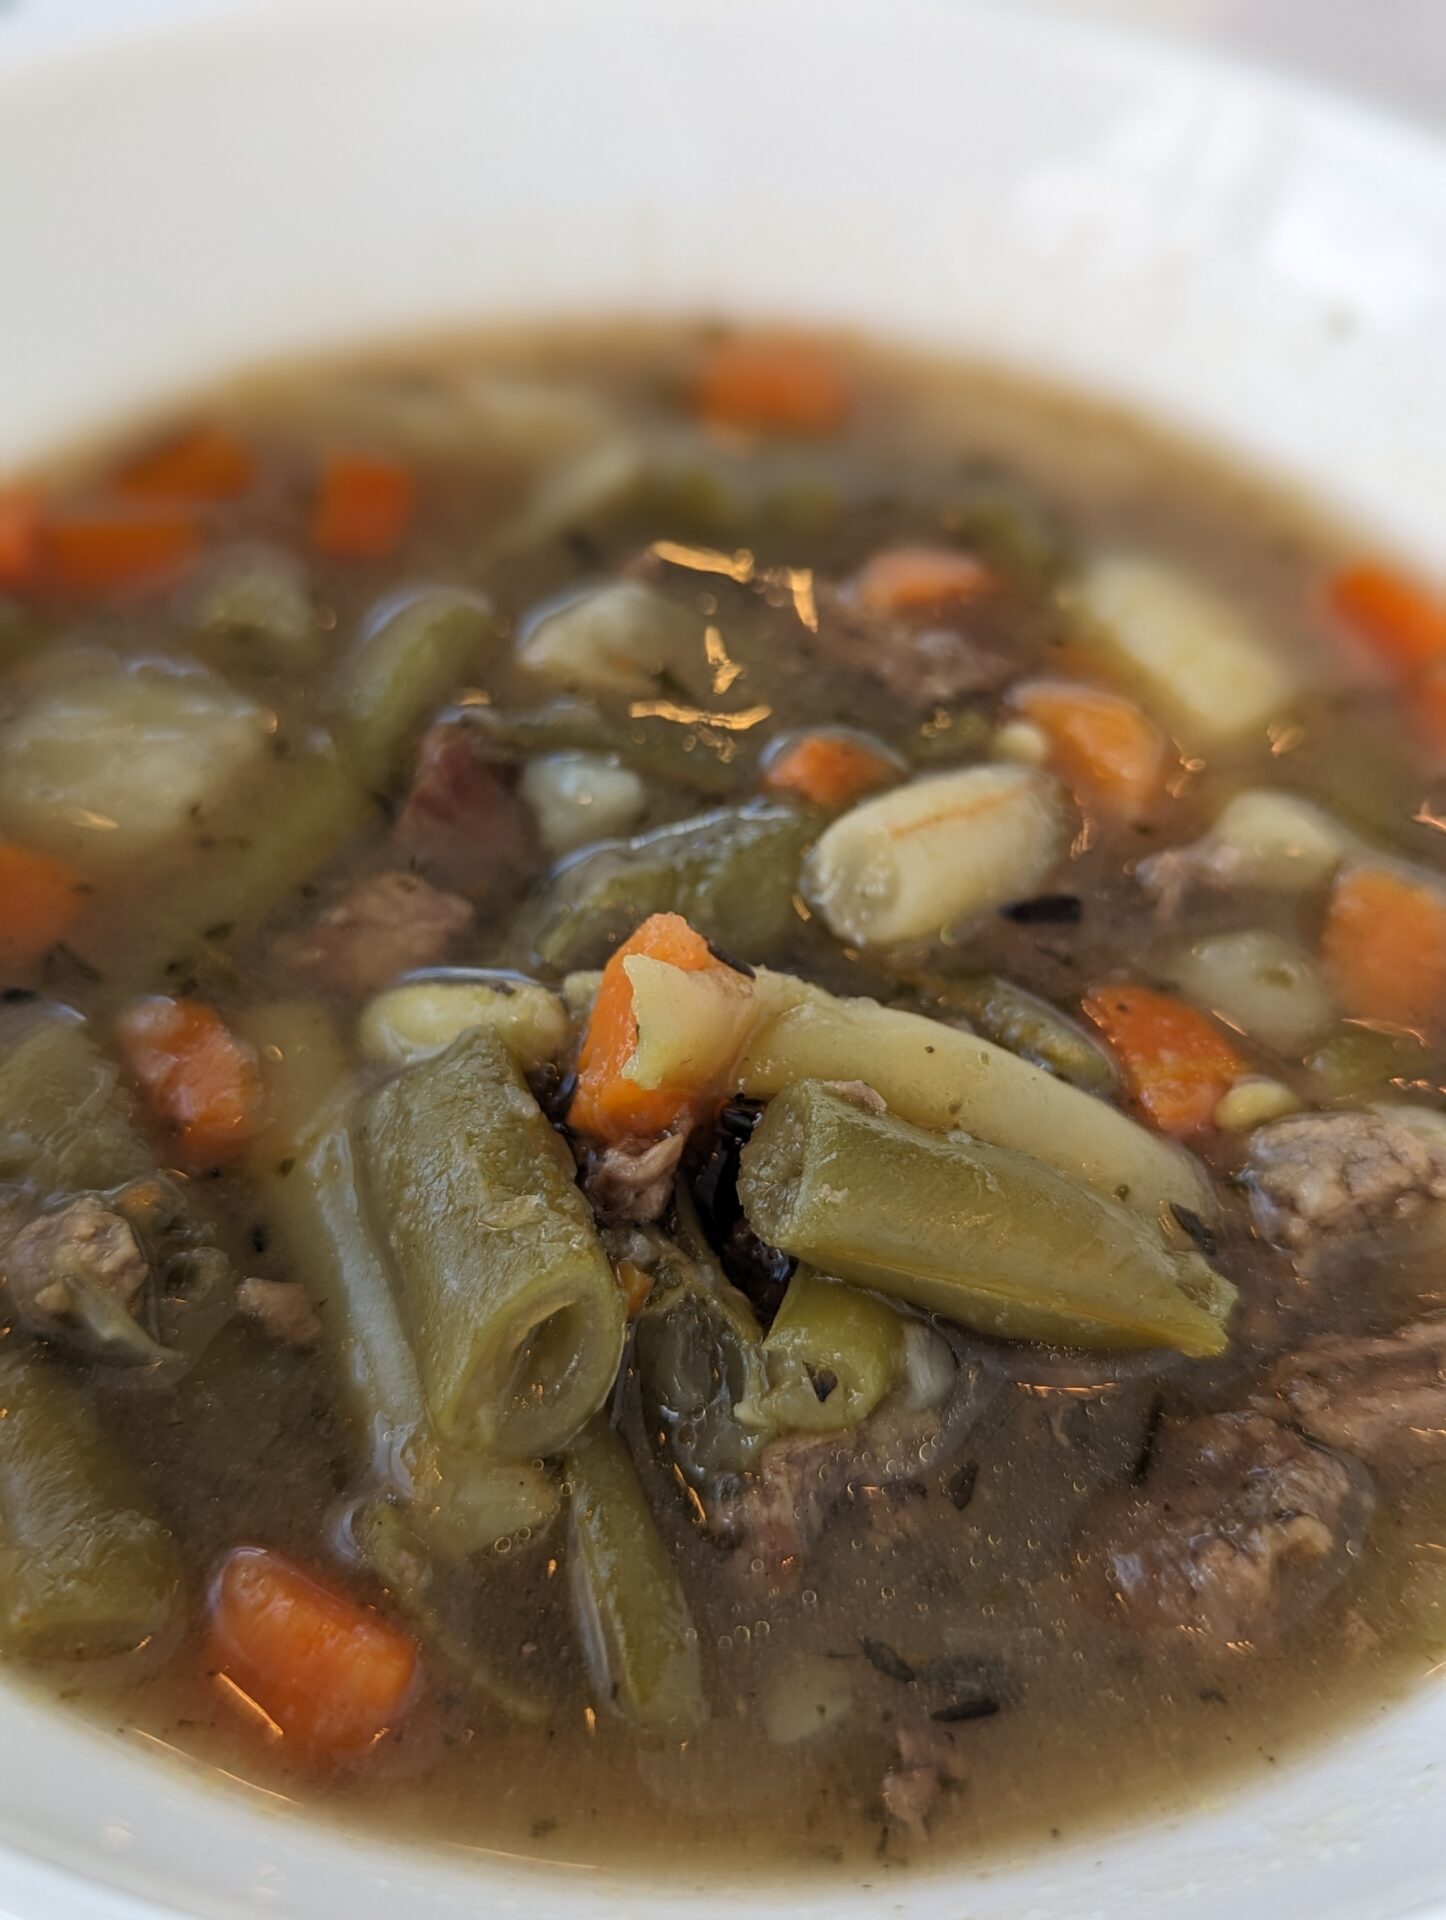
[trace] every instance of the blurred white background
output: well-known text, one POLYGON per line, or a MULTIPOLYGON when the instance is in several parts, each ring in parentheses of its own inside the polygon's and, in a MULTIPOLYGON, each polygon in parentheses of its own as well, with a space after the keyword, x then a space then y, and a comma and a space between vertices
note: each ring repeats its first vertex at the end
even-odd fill
MULTIPOLYGON (((1446 0, 952 0, 952 4, 998 5, 1103 19, 1239 54, 1357 94, 1375 104, 1410 115, 1446 133, 1446 0)), ((223 6, 245 5, 245 0, 0 0, 0 33, 12 40, 40 42, 83 34, 127 20, 163 19, 223 6)), ((358 31, 363 30, 367 0, 357 0, 358 31)), ((310 0, 292 0, 300 8, 310 0)))

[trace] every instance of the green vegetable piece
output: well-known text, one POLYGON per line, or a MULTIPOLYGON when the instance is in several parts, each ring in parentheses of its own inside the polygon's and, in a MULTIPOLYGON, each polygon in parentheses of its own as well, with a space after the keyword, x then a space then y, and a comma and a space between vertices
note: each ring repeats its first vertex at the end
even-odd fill
POLYGON ((99 1432, 78 1389, 34 1355, 8 1351, 0 1356, 0 1627, 0 1640, 8 1651, 42 1661, 98 1658, 130 1651, 173 1625, 179 1592, 180 1566, 172 1535, 140 1507, 118 1459, 99 1432))
POLYGON ((648 1421, 665 1434, 669 1452, 689 1483, 702 1488, 749 1469, 772 1428, 771 1416, 759 1406, 766 1387, 758 1323, 746 1296, 729 1284, 705 1252, 692 1245, 686 1250, 655 1231, 651 1235, 654 1284, 635 1326, 635 1353, 648 1421), (752 1425, 744 1425, 736 1415, 737 1404, 746 1400, 760 1409, 752 1425))
POLYGON ((700 934, 752 959, 776 950, 798 923, 795 900, 799 861, 818 830, 819 816, 787 806, 762 805, 719 810, 627 840, 603 844, 560 870, 541 905, 533 936, 536 955, 545 966, 564 971, 601 963, 642 920, 659 911, 681 913, 700 934))
POLYGON ((674 1740, 690 1738, 707 1720, 697 1633, 688 1605, 623 1441, 599 1417, 578 1434, 564 1457, 571 1512, 570 1564, 578 1615, 599 1701, 610 1702, 641 1733, 674 1740))
POLYGON ((235 547, 218 554, 184 593, 182 612, 199 638, 224 638, 242 643, 249 656, 256 654, 273 666, 311 662, 324 635, 316 618, 306 568, 299 558, 278 548, 259 546, 235 547))
POLYGON ((49 1194, 118 1187, 155 1173, 155 1159, 138 1126, 133 1101, 116 1065, 99 1053, 84 1023, 65 1012, 32 1010, 0 1027, 0 1180, 24 1181, 49 1194))
POLYGON ((1324 1103, 1351 1099, 1396 1082, 1414 1082, 1427 1074, 1429 1062, 1426 1049, 1417 1037, 1405 1032, 1386 1032, 1358 1026, 1343 1026, 1306 1057, 1304 1064, 1314 1097, 1324 1103))
POLYGON ((374 613, 341 665, 330 701, 345 754, 358 779, 370 789, 385 791, 401 773, 412 738, 423 719, 456 690, 496 632, 490 603, 483 596, 423 590, 388 601, 374 613))
POLYGON ((745 1403, 737 1412, 746 1421, 757 1415, 780 1431, 835 1432, 854 1427, 874 1410, 900 1377, 904 1351, 903 1322, 898 1312, 879 1297, 800 1268, 794 1273, 762 1349, 769 1387, 755 1407, 745 1403))
POLYGON ((749 1223, 760 1237, 833 1275, 872 1287, 996 1337, 1098 1348, 1172 1347, 1195 1356, 1221 1352, 1234 1291, 1198 1254, 1170 1251, 1152 1225, 1027 1155, 957 1134, 933 1134, 889 1114, 868 1113, 816 1082, 804 1081, 775 1098, 741 1156, 740 1192, 749 1223))
POLYGON ((625 1331, 622 1300, 565 1145, 543 1116, 498 1036, 474 1029, 442 1054, 407 1069, 372 1097, 364 1134, 372 1195, 392 1249, 424 1389, 442 1443, 520 1458, 548 1454, 563 1446, 603 1402, 616 1376, 625 1331))
POLYGON ((329 1012, 306 1002, 264 1007, 246 1025, 262 1060, 270 1123, 251 1151, 247 1170, 318 1313, 358 1425, 370 1438, 375 1469, 383 1482, 409 1501, 409 1519, 437 1552, 460 1558, 526 1528, 541 1528, 555 1515, 559 1502, 553 1480, 530 1461, 496 1461, 442 1447, 433 1429, 417 1365, 382 1253, 365 1214, 355 1150, 347 1120, 349 1065, 329 1012))
POLYGON ((965 1015, 975 1030, 996 1044, 1086 1092, 1108 1098, 1117 1090, 1118 1076, 1109 1054, 1077 1025, 1041 998, 997 974, 948 984, 939 990, 934 1001, 941 1012, 957 1011, 965 1015))
POLYGON ((620 720, 581 700, 558 700, 538 709, 504 710, 488 706, 462 707, 451 716, 473 730, 494 758, 513 762, 558 752, 583 752, 613 756, 643 776, 698 793, 722 797, 737 791, 745 778, 734 735, 705 723, 686 724, 651 713, 620 720))

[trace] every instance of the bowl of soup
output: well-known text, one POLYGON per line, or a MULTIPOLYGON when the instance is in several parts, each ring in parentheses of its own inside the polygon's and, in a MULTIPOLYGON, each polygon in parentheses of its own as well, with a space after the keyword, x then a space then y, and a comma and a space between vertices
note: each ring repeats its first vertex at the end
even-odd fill
POLYGON ((1446 848, 1446 601, 1439 596, 1446 167, 1429 144, 1273 82, 1108 36, 966 8, 461 8, 248 8, 0 63, 0 240, 13 275, 0 381, 0 1565, 6 1894, 16 1914, 656 1913, 1149 1914, 1425 1912, 1440 1894, 1437 1667, 1446 1648, 1446 848))

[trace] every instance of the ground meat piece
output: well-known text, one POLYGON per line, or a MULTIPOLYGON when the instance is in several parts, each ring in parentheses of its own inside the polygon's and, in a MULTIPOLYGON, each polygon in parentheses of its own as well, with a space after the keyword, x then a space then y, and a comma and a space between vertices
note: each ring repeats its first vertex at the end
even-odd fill
POLYGON ((1369 1528, 1375 1501, 1369 1476, 1358 1461, 1319 1446, 1260 1413, 1245 1412, 1167 1423, 1160 1429, 1145 1486, 1106 1496, 1083 1543, 1078 1575, 1092 1597, 1130 1628, 1193 1632, 1219 1641, 1269 1644, 1285 1629, 1313 1611, 1343 1579, 1369 1528))
POLYGON ((42 1214, 18 1232, 4 1253, 4 1275, 11 1303, 22 1322, 39 1333, 60 1331, 77 1315, 77 1288, 96 1289, 130 1313, 147 1279, 148 1264, 129 1223, 94 1195, 84 1195, 53 1212, 42 1214))
POLYGON ((295 1283, 254 1277, 241 1280, 236 1296, 238 1310, 253 1321, 272 1339, 281 1344, 299 1348, 312 1347, 321 1336, 321 1324, 303 1288, 295 1283))
POLYGON ((944 1727, 910 1720, 901 1725, 897 1733, 898 1762, 883 1774, 882 1799, 886 1815, 921 1843, 927 1838, 928 1823, 944 1795, 963 1782, 963 1764, 955 1736, 944 1727))
POLYGON ((671 1197, 674 1175, 686 1143, 686 1134, 679 1133, 648 1141, 626 1142, 589 1152, 584 1164, 583 1186, 596 1212, 610 1222, 645 1224, 658 1220, 671 1197))
POLYGON ((794 1569, 815 1544, 833 1508, 843 1499, 852 1481, 867 1476, 854 1435, 820 1435, 792 1434, 775 1439, 762 1449, 757 1466, 738 1491, 704 1499, 709 1530, 751 1559, 762 1559, 770 1569, 794 1569))
POLYGON ((1307 1264, 1319 1256, 1327 1242, 1346 1234, 1381 1230, 1421 1209, 1428 1201, 1446 1199, 1446 1155, 1432 1142, 1379 1110, 1293 1115, 1257 1130, 1252 1136, 1245 1176, 1257 1226, 1267 1238, 1303 1257, 1307 1264))
POLYGON ((1316 1439, 1358 1455, 1374 1465, 1413 1465, 1446 1458, 1446 1315, 1408 1324, 1389 1337, 1372 1340, 1332 1335, 1312 1341, 1277 1364, 1256 1403, 1261 1410, 1292 1421, 1316 1439))
POLYGON ((817 596, 818 630, 807 641, 813 651, 831 665, 867 676, 919 713, 1006 685, 1018 671, 1017 662, 984 646, 958 627, 938 623, 918 624, 871 614, 858 607, 845 589, 820 589, 817 596))
POLYGON ((379 991, 405 972, 441 963, 475 917, 470 903, 454 894, 441 892, 415 874, 388 871, 360 882, 307 929, 281 937, 275 955, 285 971, 358 995, 379 991))
POLYGON ((440 722, 425 733, 419 749, 416 775, 394 832, 398 847, 434 879, 480 903, 497 904, 517 893, 540 868, 542 858, 537 828, 531 809, 514 789, 509 771, 488 760, 474 731, 456 722, 440 722))

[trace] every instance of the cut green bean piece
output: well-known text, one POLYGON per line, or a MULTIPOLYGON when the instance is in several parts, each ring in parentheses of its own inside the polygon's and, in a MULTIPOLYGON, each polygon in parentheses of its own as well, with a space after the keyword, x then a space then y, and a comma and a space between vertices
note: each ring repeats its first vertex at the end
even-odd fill
POLYGON ((707 1717, 697 1633, 688 1604, 623 1441, 599 1417, 577 1436, 565 1455, 565 1471, 570 1491, 572 1581, 583 1635, 599 1700, 613 1703, 636 1730, 672 1740, 685 1740, 699 1731, 707 1717))
POLYGON ((464 682, 496 631, 490 602, 480 595, 425 590, 399 596, 376 610, 341 665, 331 704, 345 754, 361 783, 374 790, 386 790, 401 772, 412 737, 424 719, 464 682))
POLYGON ((1410 1082, 1420 1079, 1429 1069, 1429 1055, 1415 1034, 1346 1026, 1334 1033, 1309 1054, 1304 1063, 1314 1096, 1323 1102, 1349 1099, 1399 1081, 1410 1082))
POLYGON ((567 1442, 604 1400, 617 1372, 625 1327, 621 1296, 565 1145, 542 1114, 498 1036, 473 1030, 441 1055, 406 1069, 372 1098, 366 1124, 366 1155, 372 1195, 388 1236, 432 1419, 443 1443, 521 1458, 552 1453, 567 1442))
POLYGON ((679 912, 702 935, 754 960, 775 950, 798 925, 796 895, 799 861, 820 826, 818 816, 791 807, 769 805, 719 810, 629 840, 603 844, 562 869, 542 902, 534 935, 535 952, 544 964, 561 972, 601 963, 640 922, 656 912, 679 912))
POLYGON ((992 1042, 1086 1092, 1107 1097, 1116 1091, 1119 1077, 1107 1052, 1048 1002, 996 974, 942 985, 934 1001, 942 1012, 962 1012, 977 1031, 992 1042))
POLYGON ((141 1508, 118 1458, 100 1433, 78 1389, 35 1355, 7 1352, 0 1356, 0 1637, 7 1650, 38 1660, 90 1659, 127 1652, 167 1630, 175 1618, 181 1569, 172 1535, 141 1508))
POLYGON ((271 1123, 252 1150, 247 1167, 320 1318, 329 1347, 336 1354, 355 1419, 371 1440, 374 1465, 383 1482, 409 1499, 412 1520, 436 1550, 461 1557, 525 1528, 540 1528, 554 1516, 560 1503, 553 1479, 531 1461, 496 1461, 444 1448, 436 1438, 415 1360, 382 1252, 366 1217, 345 1105, 349 1067, 330 1013, 315 1004, 291 1003, 264 1008, 246 1025, 262 1060, 271 1123))
POLYGON ((769 1387, 757 1403, 739 1404, 738 1418, 750 1423, 757 1419, 780 1431, 825 1432, 849 1429, 868 1417, 901 1376, 904 1354, 904 1324, 898 1311, 877 1296, 821 1276, 804 1266, 794 1273, 762 1348, 769 1387))
POLYGON ((101 1054, 84 1023, 65 1011, 32 1009, 0 1030, 0 1179, 24 1181, 49 1194, 117 1187, 155 1174, 155 1158, 138 1127, 134 1104, 116 1065, 101 1054))
POLYGON ((932 1134, 890 1114, 869 1113, 816 1082, 804 1081, 775 1098, 741 1156, 740 1191, 749 1223, 762 1239, 830 1273, 897 1297, 995 1337, 1097 1348, 1172 1347, 1193 1356, 1222 1352, 1234 1290, 1198 1254, 1170 1251, 1152 1225, 1025 1154, 959 1135, 932 1134))
POLYGON ((469 726, 494 758, 514 762, 558 752, 583 752, 613 756, 645 777, 698 793, 723 797, 737 791, 747 778, 747 764, 739 756, 736 738, 725 730, 705 724, 690 725, 649 713, 620 720, 581 700, 557 700, 539 709, 507 710, 484 705, 461 707, 447 717, 469 726))

